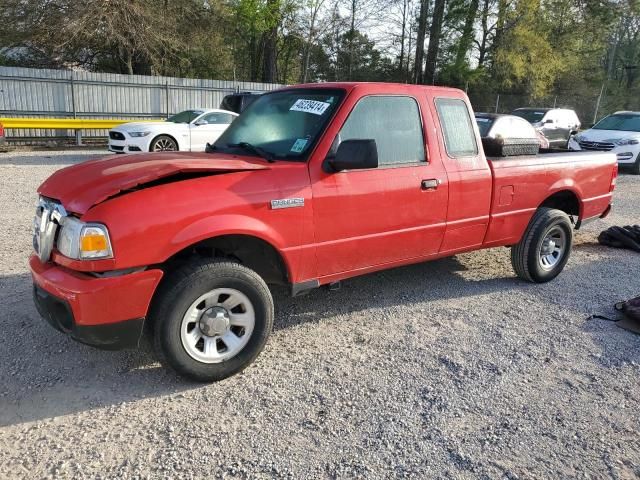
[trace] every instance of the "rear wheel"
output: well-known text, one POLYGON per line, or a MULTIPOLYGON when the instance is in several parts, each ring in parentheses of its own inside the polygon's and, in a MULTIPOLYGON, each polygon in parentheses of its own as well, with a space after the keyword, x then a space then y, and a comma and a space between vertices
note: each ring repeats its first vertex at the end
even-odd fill
POLYGON ((218 381, 240 372, 254 361, 265 345, 272 328, 274 313, 272 297, 266 284, 258 274, 240 264, 222 259, 196 261, 176 271, 166 279, 156 295, 150 317, 154 327, 154 347, 161 362, 183 376, 198 381, 218 381))
POLYGON ((166 135, 160 135, 153 140, 150 145, 150 152, 167 151, 177 151, 178 147, 176 141, 172 138, 166 135))
POLYGON ((535 213, 521 241, 511 248, 511 257, 513 268, 519 277, 531 282, 540 283, 549 281, 556 277, 564 268, 569 258, 572 246, 573 234, 571 222, 567 214, 560 210, 548 208, 540 208, 535 213))

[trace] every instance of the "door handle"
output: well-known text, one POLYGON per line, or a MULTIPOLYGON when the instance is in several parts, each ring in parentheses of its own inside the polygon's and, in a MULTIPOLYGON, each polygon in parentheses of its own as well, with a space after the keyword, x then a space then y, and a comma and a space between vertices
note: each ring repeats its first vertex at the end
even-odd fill
POLYGON ((421 181, 421 189, 424 190, 436 190, 441 182, 440 181, 439 179, 426 179, 421 181))

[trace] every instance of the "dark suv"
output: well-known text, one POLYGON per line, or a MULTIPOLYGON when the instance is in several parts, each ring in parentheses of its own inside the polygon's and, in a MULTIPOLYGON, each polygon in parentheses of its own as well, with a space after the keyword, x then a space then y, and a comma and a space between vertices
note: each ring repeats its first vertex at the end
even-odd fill
POLYGON ((220 105, 220 109, 231 111, 240 114, 244 110, 261 95, 249 92, 241 92, 228 95, 224 97, 220 105))
POLYGON ((581 125, 579 119, 574 111, 569 109, 553 108, 520 108, 513 111, 512 114, 523 118, 528 121, 540 132, 547 138, 551 147, 559 147, 566 148, 570 137, 578 131, 581 125))

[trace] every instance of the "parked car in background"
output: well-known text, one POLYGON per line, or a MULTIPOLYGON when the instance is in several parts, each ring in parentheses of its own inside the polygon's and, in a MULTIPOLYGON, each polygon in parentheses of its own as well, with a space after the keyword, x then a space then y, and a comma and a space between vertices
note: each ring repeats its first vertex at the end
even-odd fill
POLYGON ((260 94, 249 92, 238 92, 240 93, 231 94, 224 97, 221 103, 220 108, 226 110, 238 113, 238 114, 245 110, 248 106, 260 96, 260 94))
POLYGON ((523 118, 529 122, 549 140, 550 147, 567 147, 569 138, 579 130, 581 125, 577 115, 573 110, 556 108, 520 108, 513 111, 512 114, 523 118))
POLYGON ((489 155, 494 154, 494 155, 513 154, 507 152, 519 149, 525 154, 537 153, 540 148, 546 149, 549 148, 549 141, 526 120, 518 116, 488 113, 475 112, 475 118, 483 144, 485 152, 489 155), (501 148, 504 152, 497 153, 496 149, 498 140, 501 140, 501 148), (505 139, 506 141, 512 145, 505 145, 505 139), (532 152, 531 147, 535 147, 532 152))
POLYGON ((569 142, 569 149, 574 150, 609 151, 616 154, 619 165, 631 167, 632 172, 640 176, 640 112, 619 111, 602 119, 592 127, 572 137, 569 142))
POLYGON ((161 151, 184 151, 201 152, 205 150, 207 143, 214 143, 238 115, 234 112, 220 109, 194 109, 184 111, 169 117, 166 121, 125 123, 116 127, 109 131, 108 149, 113 152, 118 153, 150 152, 161 151))

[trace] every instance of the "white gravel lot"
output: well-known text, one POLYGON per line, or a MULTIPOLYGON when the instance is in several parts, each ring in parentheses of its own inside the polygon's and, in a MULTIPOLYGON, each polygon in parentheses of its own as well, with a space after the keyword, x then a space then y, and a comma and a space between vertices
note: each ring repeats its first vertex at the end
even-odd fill
POLYGON ((586 320, 591 313, 613 314, 612 303, 640 294, 640 254, 604 248, 596 244, 597 233, 608 225, 639 223, 640 177, 620 176, 614 214, 581 230, 566 270, 551 284, 531 285, 514 278, 507 249, 494 249, 370 275, 345 282, 341 291, 318 290, 295 300, 275 291, 277 317, 271 341, 256 363, 242 374, 212 386, 189 383, 160 368, 148 352, 102 352, 73 342, 41 321, 32 304, 27 259, 31 249, 30 229, 38 184, 57 168, 92 157, 89 152, 0 153, 0 478, 407 478, 638 478, 640 474, 640 338, 604 320, 586 320))

